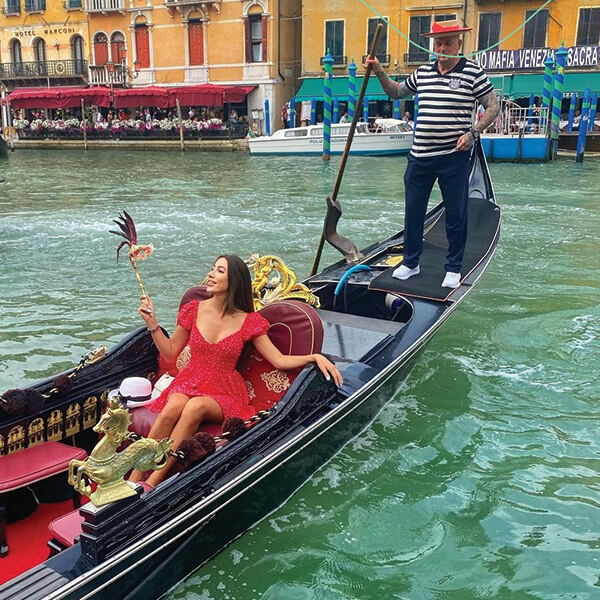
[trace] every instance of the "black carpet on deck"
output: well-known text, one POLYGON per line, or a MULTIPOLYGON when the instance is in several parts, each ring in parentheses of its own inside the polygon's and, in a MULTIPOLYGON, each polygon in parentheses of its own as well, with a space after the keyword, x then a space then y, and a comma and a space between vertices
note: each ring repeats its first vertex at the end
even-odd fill
MULTIPOLYGON (((431 230, 425 234, 423 250, 420 260, 420 274, 403 281, 393 278, 392 274, 396 267, 385 270, 370 283, 369 289, 389 292, 443 301, 455 290, 441 286, 445 273, 444 267, 448 245, 445 230, 445 212, 431 230)), ((473 198, 469 199, 468 235, 461 273, 463 279, 478 265, 488 252, 497 234, 500 218, 500 211, 496 205, 486 199, 473 198)))

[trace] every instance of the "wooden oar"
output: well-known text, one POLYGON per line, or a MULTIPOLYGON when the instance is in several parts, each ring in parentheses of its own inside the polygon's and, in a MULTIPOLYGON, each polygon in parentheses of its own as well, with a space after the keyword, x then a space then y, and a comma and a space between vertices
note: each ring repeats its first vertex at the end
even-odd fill
MULTIPOLYGON (((336 227, 342 213, 341 206, 337 199, 347 160, 358 121, 372 68, 372 63, 369 63, 365 72, 353 119, 343 153, 337 177, 332 194, 327 197, 327 209, 323 229, 316 254, 310 274, 311 277, 317 272, 322 253, 325 240, 342 253, 348 263, 357 262, 363 257, 353 242, 337 233, 336 227)), ((383 24, 379 23, 377 27, 370 51, 369 58, 375 58, 376 51, 383 29, 383 24)), ((368 123, 368 117, 364 120, 368 123)))

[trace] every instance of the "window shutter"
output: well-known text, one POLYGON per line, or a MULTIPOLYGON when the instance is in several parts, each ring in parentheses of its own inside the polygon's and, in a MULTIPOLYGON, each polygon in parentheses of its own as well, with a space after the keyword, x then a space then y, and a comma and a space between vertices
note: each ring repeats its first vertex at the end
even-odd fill
POLYGON ((267 62, 267 31, 268 23, 267 16, 263 15, 262 18, 262 58, 263 62, 267 62))
POLYGON ((100 66, 105 65, 108 61, 108 45, 106 41, 102 40, 103 41, 95 41, 94 46, 94 50, 95 64, 100 66))
POLYGON ((251 26, 249 17, 245 17, 245 62, 252 62, 251 36, 251 26))
POLYGON ((189 22, 189 41, 190 65, 200 65, 204 64, 203 47, 203 26, 201 22, 189 22))
POLYGON ((140 68, 149 68, 150 66, 149 30, 147 26, 139 26, 141 27, 136 27, 135 32, 137 56, 140 68))

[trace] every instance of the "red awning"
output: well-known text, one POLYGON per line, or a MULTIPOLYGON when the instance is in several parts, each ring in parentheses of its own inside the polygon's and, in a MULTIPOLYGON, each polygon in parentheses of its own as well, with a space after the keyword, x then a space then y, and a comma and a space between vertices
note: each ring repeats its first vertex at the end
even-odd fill
POLYGON ((168 108, 170 106, 169 101, 169 92, 168 88, 155 86, 142 87, 116 90, 114 92, 114 100, 113 104, 115 108, 146 107, 168 108))
POLYGON ((8 96, 8 101, 14 109, 39 108, 62 108, 60 97, 58 89, 40 88, 20 88, 12 91, 8 96))
POLYGON ((80 107, 82 99, 88 106, 93 105, 106 108, 110 107, 111 99, 111 94, 110 89, 102 87, 93 87, 91 88, 79 87, 73 88, 64 88, 60 89, 60 96, 63 101, 63 107, 67 108, 80 107))
POLYGON ((229 87, 225 86, 225 93, 224 102, 232 102, 236 103, 244 101, 248 93, 254 90, 256 86, 239 86, 229 87))
POLYGON ((94 105, 104 107, 110 107, 110 90, 106 88, 97 88, 74 87, 70 88, 22 88, 16 89, 8 95, 8 100, 14 109, 39 108, 46 108, 59 109, 79 107, 83 98, 87 105, 94 105))
POLYGON ((185 86, 169 89, 170 106, 176 106, 176 100, 177 98, 182 106, 201 106, 222 107, 225 89, 224 86, 220 86, 209 84, 202 84, 204 85, 185 86))

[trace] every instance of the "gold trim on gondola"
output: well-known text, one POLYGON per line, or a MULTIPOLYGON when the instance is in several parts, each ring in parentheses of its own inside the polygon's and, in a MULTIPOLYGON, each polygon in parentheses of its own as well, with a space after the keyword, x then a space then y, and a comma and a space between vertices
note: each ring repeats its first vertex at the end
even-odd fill
POLYGON ((68 436, 74 435, 81 430, 80 418, 81 414, 81 408, 78 403, 74 403, 67 408, 65 422, 65 435, 68 436))
POLYGON ((43 418, 36 418, 29 423, 28 430, 28 447, 32 447, 43 443, 44 439, 45 427, 43 418))
POLYGON ((58 441, 62 440, 63 436, 63 412, 57 409, 51 412, 48 418, 47 431, 47 437, 48 441, 58 441))
MULTIPOLYGON (((89 396, 85 401, 83 407, 83 429, 87 429, 94 426, 97 422, 97 406, 98 400, 96 396, 89 396)), ((108 391, 102 393, 101 399, 104 395, 106 392, 106 398, 108 395, 108 391)))
POLYGON ((288 267, 282 259, 272 255, 262 256, 253 253, 246 262, 253 273, 252 287, 254 298, 254 309, 258 310, 277 300, 290 299, 298 299, 318 308, 321 303, 308 287, 297 282, 296 273, 288 267))
POLYGON ((23 426, 18 425, 9 430, 7 442, 8 448, 8 454, 14 453, 24 449, 25 447, 25 430, 23 426))

